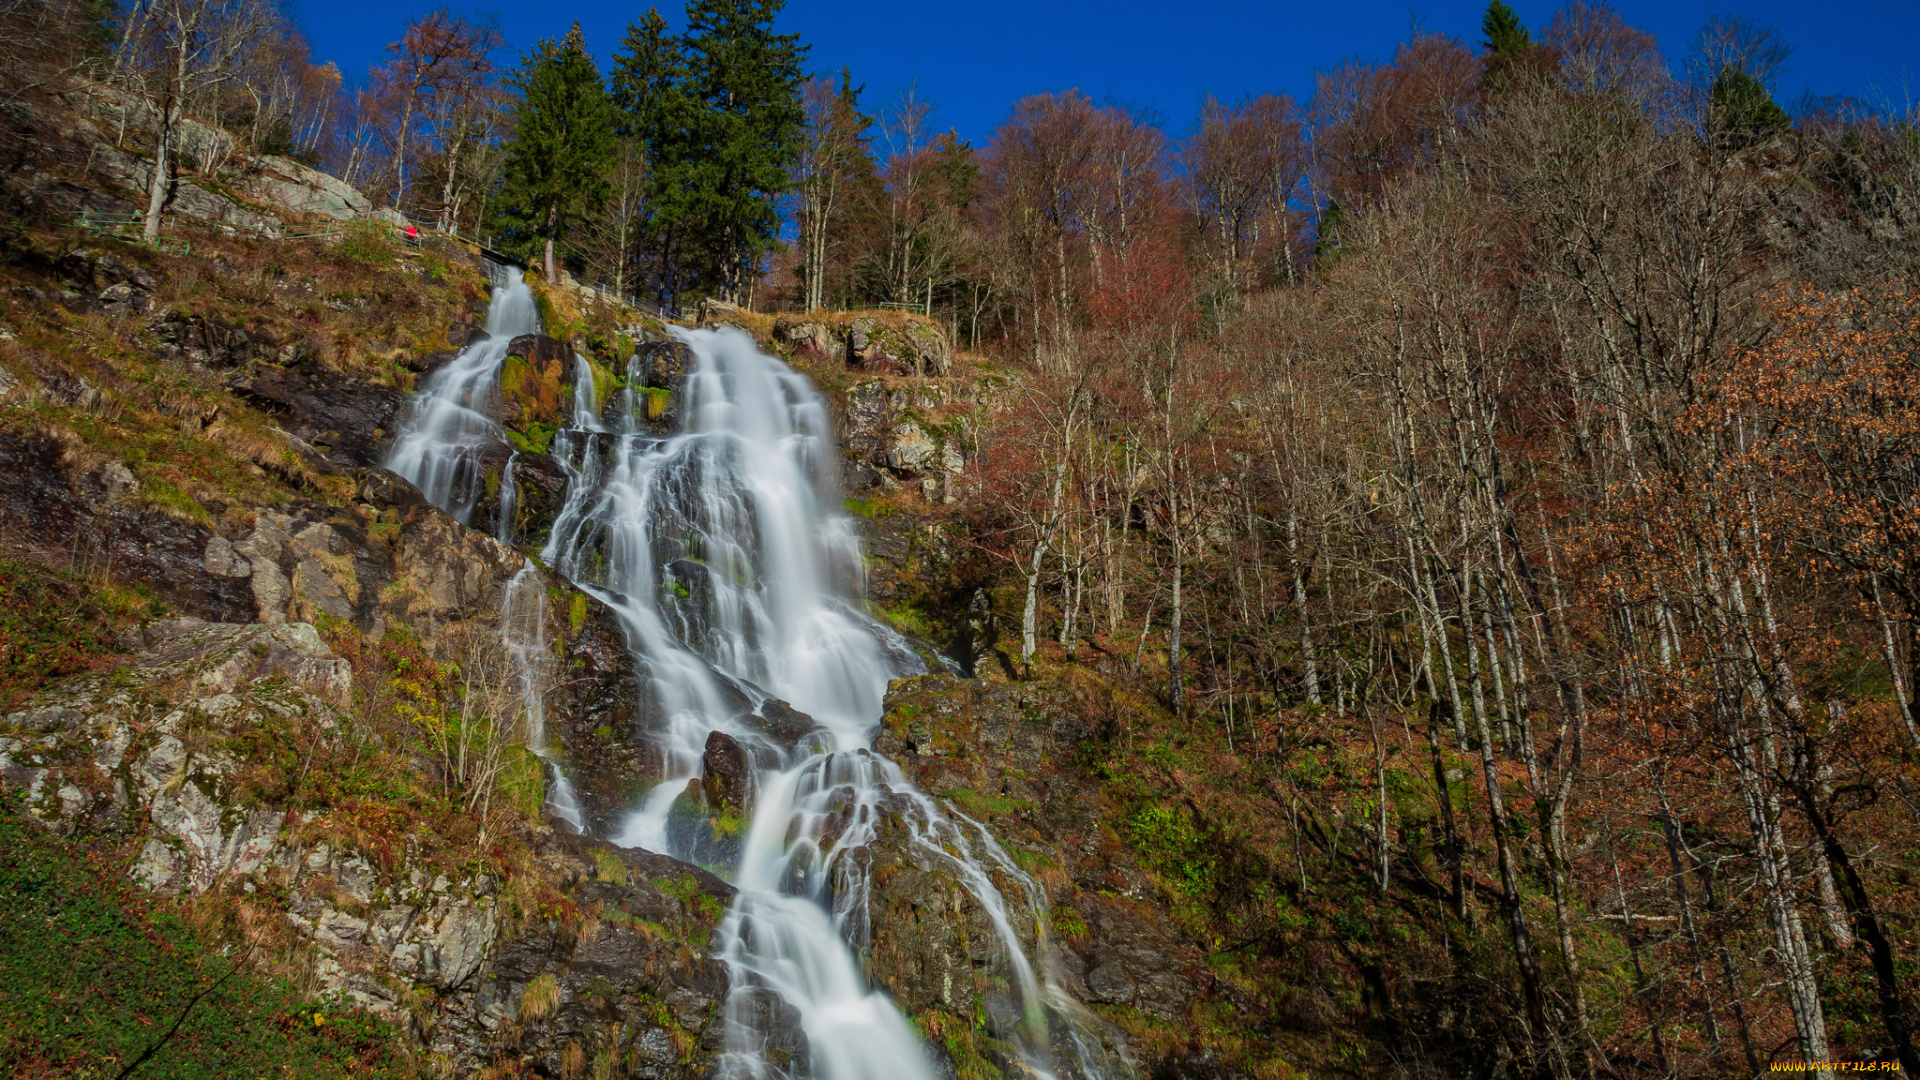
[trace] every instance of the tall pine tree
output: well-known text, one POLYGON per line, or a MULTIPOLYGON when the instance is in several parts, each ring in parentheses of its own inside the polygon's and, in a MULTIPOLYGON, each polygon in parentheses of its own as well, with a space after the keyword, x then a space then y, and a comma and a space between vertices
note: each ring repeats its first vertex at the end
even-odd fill
POLYGON ((557 239, 569 225, 598 208, 607 198, 606 170, 615 142, 613 115, 597 68, 587 50, 577 22, 562 42, 543 41, 527 54, 510 83, 522 93, 515 115, 515 132, 505 151, 498 226, 507 244, 529 254, 543 246, 546 279, 555 280, 554 253, 557 239))
POLYGON ((1513 57, 1525 52, 1532 44, 1530 34, 1521 22, 1516 12, 1502 0, 1491 0, 1483 18, 1483 32, 1486 36, 1483 44, 1488 54, 1496 56, 1513 57))
POLYGON ((663 181, 676 184, 676 190, 661 194, 661 208, 689 238, 687 256, 698 260, 703 285, 725 301, 739 301, 763 254, 772 248, 780 223, 777 199, 787 190, 805 119, 798 94, 806 50, 796 34, 774 34, 772 25, 785 0, 692 0, 688 7, 688 27, 680 42, 686 70, 680 87, 687 111, 685 155, 655 162, 663 181))
POLYGON ((678 195, 686 186, 687 165, 694 155, 687 129, 690 104, 681 87, 686 75, 680 40, 671 33, 657 9, 653 9, 629 27, 613 60, 610 100, 616 112, 617 131, 642 149, 647 161, 648 175, 644 245, 650 254, 655 288, 664 304, 684 291, 675 254, 686 230, 677 227, 686 219, 684 200, 678 195))
POLYGON ((1552 62, 1551 56, 1538 47, 1514 10, 1503 0, 1491 0, 1483 16, 1483 88, 1491 93, 1500 93, 1517 84, 1544 76, 1552 62))

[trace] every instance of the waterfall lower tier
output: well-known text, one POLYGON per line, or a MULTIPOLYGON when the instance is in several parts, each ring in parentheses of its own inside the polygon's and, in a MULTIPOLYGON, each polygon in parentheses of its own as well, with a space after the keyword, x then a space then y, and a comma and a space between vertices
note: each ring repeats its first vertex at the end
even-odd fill
MULTIPOLYGON (((568 479, 565 500, 538 560, 613 609, 626 635, 646 721, 622 736, 645 744, 659 768, 612 840, 702 863, 730 878, 739 892, 719 931, 719 952, 733 976, 723 1074, 734 1077, 816 1076, 824 1080, 932 1080, 937 1066, 914 1028, 863 970, 872 852, 882 827, 903 829, 913 858, 961 883, 987 913, 999 941, 1001 979, 1018 1006, 993 1037, 1033 1076, 1111 1077, 1128 1071, 1101 1048, 1089 1015, 1030 961, 997 880, 1013 887, 1026 925, 1045 928, 1045 895, 982 827, 915 791, 894 764, 869 749, 889 680, 926 671, 905 640, 864 614, 856 599, 862 563, 851 522, 840 512, 828 407, 808 382, 734 330, 681 332, 695 359, 679 388, 681 429, 666 439, 647 433, 635 413, 644 366, 630 359, 624 388, 603 414, 590 365, 574 358, 572 426, 554 435, 551 452, 568 479), (771 1051, 770 993, 796 1012, 808 1045, 804 1064, 771 1051), (794 729, 773 733, 765 717, 778 714, 794 729)), ((489 412, 507 331, 520 332, 522 282, 513 275, 496 291, 488 338, 430 379, 389 461, 439 505, 464 516, 474 505, 476 446, 502 437, 489 412)), ((545 743, 545 691, 553 679, 542 574, 530 560, 509 589, 502 624, 528 714, 529 746, 549 761, 549 811, 578 828, 583 818, 556 753, 545 743)))

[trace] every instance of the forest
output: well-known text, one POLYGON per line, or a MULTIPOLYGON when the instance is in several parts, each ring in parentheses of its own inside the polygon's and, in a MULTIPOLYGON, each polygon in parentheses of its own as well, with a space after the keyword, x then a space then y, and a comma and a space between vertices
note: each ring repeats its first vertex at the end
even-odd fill
POLYGON ((315 61, 292 15, 270 0, 17 0, 0 10, 0 58, 18 95, 34 72, 117 84, 150 96, 160 117, 147 228, 157 236, 169 168, 167 132, 190 116, 329 172, 412 218, 664 312, 723 309, 786 317, 884 306, 939 321, 982 389, 965 423, 965 480, 923 510, 966 539, 951 597, 991 596, 1005 673, 1038 684, 1098 676, 1096 765, 1142 793, 1117 830, 1144 852, 1178 900, 1181 925, 1240 977, 1304 1014, 1315 963, 1351 973, 1322 1011, 1358 1019, 1369 1048, 1351 1076, 1755 1076, 1782 1062, 1875 1061, 1920 1074, 1920 449, 1920 112, 1844 99, 1773 99, 1791 44, 1739 15, 1712 18, 1671 66, 1655 40, 1605 4, 1575 0, 1532 28, 1492 0, 1478 41, 1415 33, 1386 60, 1352 60, 1313 74, 1311 96, 1208 100, 1188 130, 1074 90, 1023 97, 981 146, 958 137, 914 89, 869 90, 856 70, 809 72, 806 44, 775 29, 780 0, 690 0, 681 33, 650 10, 599 60, 578 29, 516 56, 488 17, 440 10, 416 20, 362 80, 315 61))

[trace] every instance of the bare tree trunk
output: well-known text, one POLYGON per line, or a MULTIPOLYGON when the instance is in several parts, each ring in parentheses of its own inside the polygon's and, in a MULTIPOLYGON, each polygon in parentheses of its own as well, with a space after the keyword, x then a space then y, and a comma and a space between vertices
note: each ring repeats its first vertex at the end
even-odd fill
POLYGON ((1032 660, 1037 648, 1037 614, 1039 595, 1039 582, 1044 559, 1049 546, 1048 540, 1044 537, 1035 547, 1031 562, 1031 568, 1025 571, 1026 590, 1022 624, 1022 647, 1021 660, 1024 672, 1030 675, 1032 660))
POLYGON ((170 189, 169 175, 171 143, 178 119, 177 105, 171 99, 161 110, 161 122, 149 186, 149 199, 143 229, 143 237, 150 243, 159 237, 164 206, 170 189))
POLYGON ((1906 742, 1909 750, 1920 751, 1920 724, 1916 723, 1915 708, 1908 679, 1908 668, 1900 660, 1894 625, 1888 614, 1881 592, 1879 574, 1871 575, 1871 586, 1877 617, 1882 633, 1883 646, 1893 688, 1901 714, 1906 742))
MULTIPOLYGON (((1694 976, 1702 987, 1707 1031, 1714 1061, 1721 1061, 1725 1052, 1705 968, 1705 949, 1693 911, 1690 894, 1685 882, 1686 870, 1680 855, 1677 833, 1678 826, 1663 785, 1659 789, 1663 827, 1671 872, 1671 883, 1679 910, 1682 929, 1691 946, 1694 976)), ((1725 973, 1731 979, 1731 969, 1725 973)))
POLYGON ((1171 600, 1168 637, 1169 695, 1170 708, 1176 716, 1181 715, 1183 703, 1183 690, 1181 640, 1183 608, 1183 555, 1179 536, 1180 528, 1177 522, 1178 513, 1176 500, 1174 518, 1172 552, 1171 600))
POLYGON ((1287 523, 1287 544, 1296 613, 1300 628, 1300 640, 1305 684, 1309 701, 1316 705, 1321 704, 1320 689, 1305 582, 1298 551, 1298 516, 1293 509, 1289 508, 1287 523))

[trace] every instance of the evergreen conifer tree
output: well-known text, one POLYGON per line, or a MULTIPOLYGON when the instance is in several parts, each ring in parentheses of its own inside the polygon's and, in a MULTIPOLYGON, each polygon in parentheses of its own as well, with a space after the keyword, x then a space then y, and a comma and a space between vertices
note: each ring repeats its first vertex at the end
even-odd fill
POLYGON ((1520 54, 1532 47, 1531 35, 1521 22, 1516 12, 1503 0, 1491 0, 1483 18, 1483 32, 1486 36, 1483 45, 1489 55, 1510 58, 1520 54))
POLYGON ((1728 65, 1713 82, 1710 93, 1711 103, 1716 113, 1719 129, 1743 144, 1756 141, 1772 133, 1786 129, 1791 124, 1788 115, 1773 99, 1765 84, 1747 72, 1728 65))
POLYGON ((1322 270, 1330 270, 1346 253, 1340 234, 1346 223, 1347 213, 1338 199, 1329 199, 1317 222, 1314 255, 1315 266, 1322 270))
POLYGON ((562 42, 543 41, 527 54, 510 83, 522 93, 515 114, 515 133, 505 149, 499 224, 507 242, 528 254, 543 246, 545 271, 549 282, 555 279, 554 252, 557 239, 572 222, 597 208, 607 197, 606 167, 615 143, 613 118, 599 74, 577 22, 562 42))
POLYGON ((681 87, 687 110, 687 158, 656 163, 660 173, 680 184, 662 205, 693 243, 704 285, 724 300, 737 301, 761 255, 771 248, 779 227, 778 197, 787 189, 804 122, 798 91, 806 49, 795 34, 775 34, 771 25, 785 0, 690 0, 687 30, 680 41, 686 71, 681 87))
POLYGON ((1542 61, 1529 32, 1521 22, 1516 12, 1503 0, 1491 0, 1483 17, 1484 49, 1483 63, 1484 67, 1483 86, 1490 92, 1498 94, 1525 77, 1530 69, 1537 69, 1542 61))
POLYGON ((688 172, 695 158, 687 131, 690 104, 681 88, 685 75, 685 62, 679 39, 669 33, 667 25, 655 7, 629 27, 613 60, 611 99, 619 134, 641 147, 648 163, 646 245, 652 257, 656 291, 664 302, 681 292, 676 251, 683 230, 676 228, 686 217, 682 195, 688 185, 688 172))

